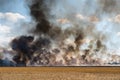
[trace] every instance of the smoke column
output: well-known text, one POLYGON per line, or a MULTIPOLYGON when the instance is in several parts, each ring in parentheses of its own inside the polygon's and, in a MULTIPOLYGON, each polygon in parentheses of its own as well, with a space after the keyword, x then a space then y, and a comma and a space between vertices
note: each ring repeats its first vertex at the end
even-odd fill
POLYGON ((86 61, 90 61, 91 58, 97 60, 95 59, 96 57, 99 62, 98 58, 104 60, 102 61, 107 61, 108 57, 108 53, 114 54, 110 51, 112 50, 117 52, 113 52, 115 54, 120 55, 118 52, 120 47, 120 31, 119 33, 120 29, 119 27, 120 23, 120 16, 119 12, 120 7, 119 4, 120 0, 91 0, 93 1, 87 0, 58 0, 30 0, 29 2, 26 0, 30 9, 30 12, 31 16, 36 23, 36 26, 31 31, 37 38, 35 42, 36 46, 40 49, 45 48, 49 51, 55 53, 60 53, 55 56, 57 61, 59 57, 60 59, 64 61, 61 62, 68 65, 75 62, 79 63, 81 62, 76 60, 77 57, 78 59, 78 54, 83 58, 81 59, 86 59, 86 61), (66 55, 69 56, 66 60, 66 55), (70 62, 69 60, 70 59, 74 62, 70 62), (65 63, 68 62, 70 63, 65 63))
POLYGON ((33 19, 37 22, 36 29, 32 32, 39 33, 39 35, 45 35, 51 38, 58 38, 64 40, 64 38, 63 37, 67 38, 71 35, 74 35, 72 36, 76 37, 78 33, 79 35, 80 33, 84 34, 84 37, 90 37, 96 39, 100 39, 104 42, 102 43, 106 43, 106 46, 111 49, 119 49, 119 36, 117 35, 119 32, 120 28, 118 27, 119 25, 119 9, 120 7, 118 3, 119 3, 119 0, 91 0, 93 1, 85 0, 77 0, 73 1, 69 0, 63 1, 64 0, 59 1, 55 0, 34 0, 36 1, 31 1, 30 10, 31 10, 31 14, 33 17, 33 19), (59 34, 56 33, 60 32, 59 33, 59 34), (62 36, 60 36, 61 34, 62 36))

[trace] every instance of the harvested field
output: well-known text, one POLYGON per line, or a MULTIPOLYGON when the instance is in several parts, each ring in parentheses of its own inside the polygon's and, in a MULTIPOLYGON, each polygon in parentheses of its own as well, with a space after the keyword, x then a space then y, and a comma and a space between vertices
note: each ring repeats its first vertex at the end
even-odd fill
POLYGON ((8 68, 2 67, 4 68, 0 68, 0 80, 120 80, 120 68, 118 67, 30 67, 24 68, 26 67, 16 68, 8 68))

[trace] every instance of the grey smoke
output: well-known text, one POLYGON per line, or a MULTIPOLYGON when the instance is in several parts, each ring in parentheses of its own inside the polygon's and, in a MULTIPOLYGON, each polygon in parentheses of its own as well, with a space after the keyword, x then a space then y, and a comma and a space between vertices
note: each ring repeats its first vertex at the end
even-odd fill
MULTIPOLYGON (((72 28, 73 31, 71 32, 78 30, 78 31, 82 29, 84 32, 86 36, 90 36, 96 39, 98 39, 102 40, 103 44, 104 42, 108 48, 109 49, 119 49, 120 42, 119 41, 119 36, 117 36, 117 34, 120 30, 119 26, 120 24, 113 21, 113 22, 108 21, 109 18, 114 18, 119 14, 120 4, 119 6, 120 1, 118 0, 91 0, 93 1, 85 0, 74 0, 76 1, 69 0, 63 1, 65 0, 59 0, 61 1, 55 0, 54 2, 48 1, 46 0, 46 4, 49 8, 49 13, 50 14, 45 16, 47 16, 49 21, 50 21, 52 25, 57 26, 55 25, 60 26, 54 22, 57 19, 61 18, 65 18, 69 20, 72 25, 69 25, 71 26, 66 29, 69 30, 69 28, 72 28), (93 23, 81 20, 77 20, 75 17, 76 14, 81 14, 81 15, 89 17, 90 16, 95 16, 99 19, 98 23, 93 24, 93 23), (53 17, 49 16, 50 15, 53 15, 51 16, 53 17)), ((62 26, 65 27, 67 26, 62 26)), ((72 34, 74 35, 73 32, 72 34)))
POLYGON ((81 49, 81 47, 85 47, 83 46, 87 44, 87 42, 85 42, 85 39, 89 39, 91 41, 88 41, 89 45, 92 43, 94 46, 94 43, 97 49, 95 50, 101 52, 96 53, 97 57, 99 57, 99 55, 105 59, 107 59, 106 56, 102 55, 105 51, 99 51, 102 50, 106 50, 108 51, 112 49, 113 50, 117 50, 120 48, 119 44, 120 46, 120 32, 119 34, 120 28, 119 29, 120 24, 119 11, 120 7, 119 4, 119 0, 91 0, 93 1, 87 0, 58 0, 31 0, 31 2, 29 5, 31 13, 31 15, 33 19, 34 22, 35 20, 37 24, 33 30, 33 34, 36 36, 38 36, 38 40, 36 40, 36 43, 38 43, 42 41, 38 41, 42 38, 48 39, 48 44, 52 44, 48 47, 53 48, 66 48, 65 52, 64 50, 62 51, 66 53, 68 50, 72 50, 75 54, 75 52, 73 51, 81 49), (69 43, 70 40, 70 45, 69 43), (67 49, 66 47, 67 45, 67 49))

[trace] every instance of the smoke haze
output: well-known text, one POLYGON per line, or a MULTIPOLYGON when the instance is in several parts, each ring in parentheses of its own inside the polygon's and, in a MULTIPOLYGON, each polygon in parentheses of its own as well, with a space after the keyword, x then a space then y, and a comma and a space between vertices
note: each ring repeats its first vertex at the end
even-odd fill
POLYGON ((86 64, 90 64, 95 63, 101 65, 105 63, 114 62, 120 62, 120 59, 115 59, 117 54, 119 58, 120 40, 120 14, 119 8, 120 10, 119 0, 91 0, 93 1, 87 0, 37 0, 26 0, 25 2, 29 8, 28 12, 30 13, 29 15, 33 23, 29 24, 24 24, 31 27, 28 29, 24 29, 27 31, 27 35, 33 34, 32 35, 36 38, 33 43, 37 48, 37 52, 36 50, 33 56, 34 58, 35 56, 35 60, 33 59, 37 64, 37 59, 42 61, 38 61, 38 64, 42 64, 47 65, 43 62, 45 62, 50 65, 74 65, 78 66, 85 63, 86 64), (36 55, 37 53, 37 57, 35 55, 36 55))
POLYGON ((85 0, 74 0, 76 1, 69 0, 63 1, 65 0, 59 0, 61 1, 55 0, 34 0, 36 1, 32 1, 30 5, 31 14, 33 18, 37 23, 36 28, 33 32, 38 33, 40 34, 38 35, 46 35, 51 38, 54 38, 59 40, 63 40, 69 38, 71 35, 75 37, 74 38, 78 36, 79 34, 83 34, 84 38, 87 38, 95 40, 101 40, 105 45, 109 49, 119 49, 119 35, 118 35, 120 28, 118 27, 119 25, 119 11, 120 7, 118 3, 119 3, 119 0, 91 0, 93 1, 85 0))

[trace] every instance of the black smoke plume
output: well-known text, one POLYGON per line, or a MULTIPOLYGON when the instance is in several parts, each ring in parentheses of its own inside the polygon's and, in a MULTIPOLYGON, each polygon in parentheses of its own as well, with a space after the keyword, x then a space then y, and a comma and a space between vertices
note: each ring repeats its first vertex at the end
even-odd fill
MULTIPOLYGON (((75 19, 74 21, 73 17, 76 18, 77 13, 72 13, 71 14, 72 10, 69 12, 68 10, 65 14, 65 18, 56 18, 57 17, 55 15, 53 16, 51 14, 52 8, 48 7, 53 4, 54 4, 53 0, 29 0, 31 1, 30 5, 29 3, 30 13, 33 19, 36 23, 35 29, 32 30, 32 32, 35 37, 37 36, 36 40, 32 43, 34 46, 30 47, 32 48, 29 47, 31 44, 26 44, 26 39, 24 40, 23 41, 21 39, 22 37, 19 38, 19 41, 21 41, 17 43, 18 45, 22 42, 23 46, 18 48, 19 49, 18 53, 19 55, 15 59, 21 60, 20 57, 22 56, 23 59, 27 59, 22 61, 26 61, 25 62, 29 59, 30 60, 30 64, 35 65, 50 65, 54 66, 59 65, 69 65, 76 64, 78 65, 90 63, 90 64, 95 63, 95 62, 99 64, 100 60, 99 57, 94 56, 94 54, 97 55, 97 54, 101 55, 99 53, 104 45, 103 44, 104 34, 102 35, 100 31, 96 31, 97 29, 96 25, 93 22, 89 21, 89 17, 80 15, 79 13, 78 19, 75 19), (61 25, 65 23, 70 23, 74 25, 71 25, 71 26, 64 29, 61 25), (91 46, 90 48, 84 49, 80 48, 83 46, 84 48, 84 45, 91 46), (22 50, 22 54, 19 54, 20 51, 21 52, 22 50), (59 25, 56 24, 60 22, 60 25, 58 24, 59 25), (86 21, 83 20, 86 19, 86 21), (52 2, 47 2, 50 1, 52 2), (54 18, 51 17, 56 17, 54 18), (52 22, 53 19, 53 24, 52 22), (25 57, 27 56, 28 58, 25 57), (80 17, 80 21, 79 19, 80 17)), ((111 0, 112 1, 105 0, 105 3, 103 0, 101 1, 102 7, 102 11, 101 9, 97 12, 101 13, 99 11, 103 12, 104 11, 108 12, 112 11, 112 9, 108 7, 114 6, 116 3, 115 1, 111 0)), ((68 5, 66 5, 63 6, 68 7, 72 7, 68 5)), ((13 42, 17 40, 15 38, 15 40, 13 42)), ((55 4, 54 6, 51 7, 55 7, 55 4)), ((62 15, 60 14, 59 14, 60 16, 62 15)), ((26 37, 28 36, 23 36, 26 37)))
POLYGON ((30 6, 30 11, 32 16, 36 21, 37 23, 36 28, 34 32, 37 33, 48 33, 51 27, 49 22, 46 17, 45 12, 45 11, 49 11, 48 10, 47 6, 45 6, 45 0, 34 0, 34 4, 33 2, 30 6))

